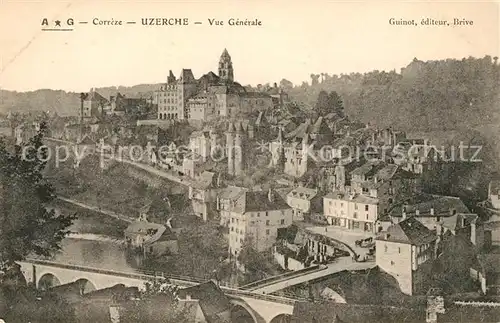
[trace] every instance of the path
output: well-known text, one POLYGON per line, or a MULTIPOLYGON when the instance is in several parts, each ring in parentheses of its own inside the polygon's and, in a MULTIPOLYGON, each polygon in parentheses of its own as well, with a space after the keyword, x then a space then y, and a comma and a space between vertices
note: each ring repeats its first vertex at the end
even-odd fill
POLYGON ((304 229, 314 234, 317 234, 325 236, 337 242, 342 244, 348 248, 354 255, 358 256, 362 259, 368 256, 369 248, 363 248, 359 246, 356 246, 356 240, 360 240, 365 239, 370 237, 375 238, 375 234, 369 234, 362 232, 358 232, 341 228, 334 226, 313 226, 309 227, 305 227, 304 229))
POLYGON ((105 210, 99 207, 94 206, 90 205, 71 199, 59 196, 58 195, 57 199, 77 206, 103 214, 107 215, 114 218, 130 223, 134 221, 135 220, 128 217, 109 210, 105 210))
POLYGON ((292 286, 323 277, 345 270, 363 270, 372 268, 377 265, 373 262, 353 262, 351 257, 343 257, 336 260, 336 261, 328 264, 326 269, 309 273, 305 273, 301 276, 283 280, 279 281, 260 287, 250 289, 252 292, 269 294, 286 288, 292 286))
MULTIPOLYGON (((167 180, 173 181, 186 186, 192 186, 193 180, 185 176, 181 176, 172 171, 169 171, 152 166, 142 163, 132 161, 122 157, 117 157, 112 154, 103 153, 102 156, 103 156, 121 163, 126 163, 142 169, 153 174, 157 175, 162 178, 169 179, 167 180)), ((44 138, 50 141, 58 142, 66 144, 75 145, 75 143, 59 139, 51 138, 44 138)), ((98 150, 93 153, 98 153, 98 150)))

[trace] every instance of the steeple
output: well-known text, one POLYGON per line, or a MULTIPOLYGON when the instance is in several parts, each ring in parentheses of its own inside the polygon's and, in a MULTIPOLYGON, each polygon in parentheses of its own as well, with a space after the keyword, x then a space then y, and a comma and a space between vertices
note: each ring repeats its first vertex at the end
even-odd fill
POLYGON ((169 76, 167 78, 167 84, 171 84, 175 82, 176 80, 176 78, 171 69, 169 72, 169 76))
POLYGON ((233 82, 234 80, 234 73, 231 58, 226 48, 223 52, 221 55, 219 63, 219 70, 218 68, 220 78, 226 81, 233 82))

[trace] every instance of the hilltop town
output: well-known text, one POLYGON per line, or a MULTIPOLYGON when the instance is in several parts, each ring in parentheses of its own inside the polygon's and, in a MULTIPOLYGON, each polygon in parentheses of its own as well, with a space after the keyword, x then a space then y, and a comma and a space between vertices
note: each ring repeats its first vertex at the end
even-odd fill
MULTIPOLYGON (((480 151, 473 141, 443 144, 441 139, 425 133, 417 136, 397 126, 383 126, 353 118, 345 111, 343 97, 335 91, 319 91, 315 105, 299 101, 294 90, 281 82, 255 88, 238 84, 230 53, 224 49, 214 69, 198 76, 190 69, 183 69, 177 74, 169 70, 164 84, 142 96, 134 97, 118 93, 106 97, 95 89, 80 94, 73 108, 77 117, 60 116, 52 112, 10 113, 1 120, 7 145, 30 148, 36 135, 43 131, 43 146, 50 152, 44 175, 55 188, 57 197, 48 207, 77 215, 71 230, 78 239, 116 239, 125 249, 134 272, 118 284, 75 281, 44 268, 83 270, 88 264, 63 263, 43 258, 20 264, 33 275, 32 283, 41 290, 55 292, 76 308, 77 317, 93 307, 92 299, 105 303, 99 312, 113 322, 124 322, 130 311, 144 314, 129 302, 144 297, 130 281, 140 275, 167 278, 180 307, 189 313, 187 322, 492 322, 499 314, 500 181, 492 171, 484 175, 487 150, 480 151)), ((174 301, 163 295, 147 305, 158 315, 174 301)), ((408 78, 422 63, 414 60, 403 72, 408 78)), ((122 269, 100 267, 110 276, 122 269)), ((86 273, 99 274, 97 267, 86 273)), ((489 63, 498 70, 497 60, 489 63)), ((321 84, 314 75, 313 85, 321 84)))

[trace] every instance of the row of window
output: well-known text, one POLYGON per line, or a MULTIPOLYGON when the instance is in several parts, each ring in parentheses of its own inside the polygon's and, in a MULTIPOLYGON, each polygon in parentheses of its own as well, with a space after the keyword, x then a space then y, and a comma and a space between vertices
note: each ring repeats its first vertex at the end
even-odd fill
MULTIPOLYGON (((164 99, 163 102, 165 104, 169 103, 176 104, 178 103, 177 99, 164 99)), ((162 103, 161 101, 158 103, 162 103)))
MULTIPOLYGON (((165 96, 169 97, 173 97, 177 96, 177 92, 159 92, 159 94, 161 97, 165 97, 165 96)), ((181 94, 178 95, 181 96, 181 94)))
POLYGON ((159 111, 173 110, 177 110, 177 106, 160 106, 159 109, 159 111))
POLYGON ((176 113, 159 113, 159 119, 176 119, 178 118, 178 114, 176 113))
MULTIPOLYGON (((335 215, 337 217, 343 217, 345 218, 346 216, 344 211, 340 211, 340 214, 338 211, 334 211, 331 209, 330 208, 330 213, 331 215, 335 215)), ((358 213, 356 212, 354 212, 351 218, 358 219, 358 213)), ((367 213, 364 218, 368 221, 369 220, 369 216, 367 213)), ((360 217, 359 219, 361 219, 360 217)))
MULTIPOLYGON (((332 202, 330 199, 329 204, 331 207, 332 205, 336 207, 337 207, 337 203, 335 200, 332 204, 332 202)), ((369 211, 369 205, 365 205, 364 207, 365 211, 369 211)), ((358 210, 358 205, 356 202, 354 205, 354 209, 357 210, 358 210)), ((341 202, 339 203, 341 208, 343 208, 345 203, 341 202)))

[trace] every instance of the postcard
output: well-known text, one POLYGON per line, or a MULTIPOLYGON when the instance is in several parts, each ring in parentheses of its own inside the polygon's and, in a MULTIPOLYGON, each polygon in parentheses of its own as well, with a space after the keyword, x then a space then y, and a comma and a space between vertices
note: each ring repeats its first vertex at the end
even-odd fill
POLYGON ((500 315, 500 4, 495 1, 304 1, 294 0, 188 1, 148 0, 25 1, 3 0, 0 7, 0 323, 107 322, 277 323, 376 322, 413 323, 498 322, 500 315))

